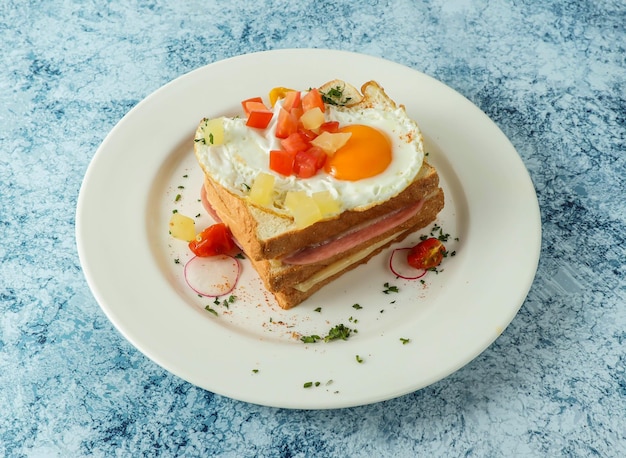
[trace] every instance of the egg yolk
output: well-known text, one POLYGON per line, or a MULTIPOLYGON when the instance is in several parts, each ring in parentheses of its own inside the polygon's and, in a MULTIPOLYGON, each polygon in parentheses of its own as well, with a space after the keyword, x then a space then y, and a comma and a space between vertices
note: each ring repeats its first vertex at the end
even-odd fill
POLYGON ((391 143, 386 134, 373 127, 362 125, 349 125, 339 129, 339 132, 348 132, 352 134, 346 144, 335 152, 331 157, 327 158, 324 168, 328 174, 339 180, 354 181, 375 176, 381 173, 388 167, 392 160, 392 152, 391 143))

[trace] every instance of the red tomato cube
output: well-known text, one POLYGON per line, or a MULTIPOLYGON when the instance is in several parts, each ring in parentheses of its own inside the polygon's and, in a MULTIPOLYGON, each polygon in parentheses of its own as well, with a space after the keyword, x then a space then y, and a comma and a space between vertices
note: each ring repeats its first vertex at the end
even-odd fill
POLYGON ((285 94, 283 101, 283 108, 288 111, 290 111, 295 108, 301 108, 301 95, 300 91, 290 91, 285 94))
POLYGON ((254 97, 245 100, 241 102, 244 112, 246 116, 250 114, 250 110, 247 105, 251 102, 256 103, 261 103, 265 108, 265 105, 264 105, 261 97, 254 97))
POLYGON ((291 113, 287 111, 282 107, 279 112, 278 117, 275 134, 277 138, 285 139, 291 134, 297 131, 298 123, 297 118, 291 113))
POLYGON ((320 92, 316 88, 312 88, 301 100, 303 111, 306 111, 315 107, 319 107, 323 113, 325 110, 325 106, 320 92))
POLYGON ((303 151, 307 150, 310 146, 308 139, 304 135, 299 132, 294 132, 286 138, 281 140, 280 143, 283 149, 290 152, 296 152, 303 151))
POLYGON ((318 169, 316 166, 317 158, 313 155, 306 151, 301 151, 296 154, 294 159, 293 170, 296 175, 300 178, 308 178, 313 176, 317 173, 318 169))
POLYGON ((280 174, 287 176, 291 175, 293 172, 294 161, 296 153, 283 150, 271 150, 269 156, 269 165, 270 169, 280 174))

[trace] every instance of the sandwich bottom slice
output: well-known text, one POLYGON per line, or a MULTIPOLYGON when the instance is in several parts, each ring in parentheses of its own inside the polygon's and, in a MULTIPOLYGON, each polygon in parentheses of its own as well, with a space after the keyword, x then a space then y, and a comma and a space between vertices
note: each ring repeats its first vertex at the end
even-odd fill
MULTIPOLYGON (((429 225, 435 220, 438 213, 444 206, 444 197, 442 189, 438 188, 418 203, 419 210, 408 220, 345 251, 318 262, 302 264, 287 264, 279 260, 250 260, 266 287, 275 297, 280 307, 284 309, 289 309, 301 303, 323 287, 353 269, 366 263, 391 245, 401 241, 411 234, 429 225)), ((367 232, 367 227, 361 231, 367 232)))
POLYGON ((329 283, 351 270, 365 263, 389 246, 402 240, 412 233, 431 224, 444 206, 444 197, 436 170, 425 162, 419 176, 404 194, 380 206, 380 213, 375 208, 369 213, 346 215, 351 218, 350 225, 336 232, 335 227, 341 224, 341 220, 324 222, 317 227, 313 226, 296 231, 282 231, 278 228, 270 239, 261 235, 268 225, 278 219, 266 216, 262 219, 240 198, 231 194, 206 176, 203 192, 204 205, 209 213, 229 226, 237 242, 249 259, 266 287, 275 297, 281 309, 289 309, 299 304, 329 283), (288 247, 276 254, 275 246, 288 247), (315 239, 313 243, 303 242, 314 235, 315 239), (294 240, 300 240, 295 251, 294 240))

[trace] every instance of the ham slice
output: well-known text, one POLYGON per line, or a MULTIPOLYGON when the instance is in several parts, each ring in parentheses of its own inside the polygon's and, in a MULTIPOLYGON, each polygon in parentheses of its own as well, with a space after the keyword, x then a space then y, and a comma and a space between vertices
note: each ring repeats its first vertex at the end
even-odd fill
POLYGON ((366 241, 384 233, 400 225, 411 218, 420 211, 424 203, 423 199, 414 204, 358 226, 345 233, 322 244, 308 247, 292 255, 286 257, 282 259, 283 264, 300 265, 312 264, 323 261, 337 254, 348 250, 366 241))
POLYGON ((204 186, 203 187, 202 185, 200 194, 201 198, 201 202, 204 208, 211 217, 218 223, 222 222, 221 220, 209 202, 206 195, 206 190, 204 186))
MULTIPOLYGON (((404 223, 418 213, 421 209, 424 203, 424 198, 411 205, 355 227, 337 237, 320 244, 307 247, 293 254, 286 257, 281 260, 284 264, 297 265, 306 265, 321 262, 332 257, 339 253, 346 251, 354 247, 388 231, 404 223)), ((218 222, 221 221, 206 198, 206 192, 203 185, 201 192, 201 201, 203 206, 210 215, 218 222)))

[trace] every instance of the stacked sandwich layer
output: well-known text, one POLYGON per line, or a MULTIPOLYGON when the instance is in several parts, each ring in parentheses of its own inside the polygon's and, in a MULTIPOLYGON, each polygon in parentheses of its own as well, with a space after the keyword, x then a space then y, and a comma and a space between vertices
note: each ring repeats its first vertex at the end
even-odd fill
MULTIPOLYGON (((285 176, 263 165, 273 148, 282 142, 271 139, 277 126, 273 123, 264 129, 250 128, 252 137, 269 138, 272 146, 252 148, 254 157, 247 155, 250 148, 236 144, 235 128, 225 128, 219 146, 200 140, 208 138, 205 119, 196 131, 195 154, 205 174, 203 201, 207 210, 227 225, 268 289, 282 308, 290 308, 302 302, 325 285, 368 260, 390 245, 432 222, 445 203, 436 170, 425 161, 421 134, 415 122, 409 119, 403 107, 395 104, 375 82, 365 83, 360 92, 343 81, 334 81, 318 88, 324 99, 324 122, 339 124, 339 133, 349 131, 346 126, 354 126, 346 143, 326 158, 326 167, 309 177, 285 176), (303 223, 297 219, 301 207, 289 207, 290 193, 308 196, 323 193, 333 201, 331 214, 317 213, 317 217, 303 223), (263 204, 251 199, 250 192, 257 176, 272 176, 271 199, 263 204), (371 152, 370 131, 381 132, 388 141, 371 152), (369 172, 369 165, 387 154, 390 158, 382 171, 369 172), (341 178, 342 167, 349 172, 356 170, 371 176, 341 178), (335 160, 336 168, 327 167, 335 160)), ((279 99, 273 107, 275 119, 283 108, 279 99)), ((229 126, 233 119, 227 119, 221 125, 229 126)))

